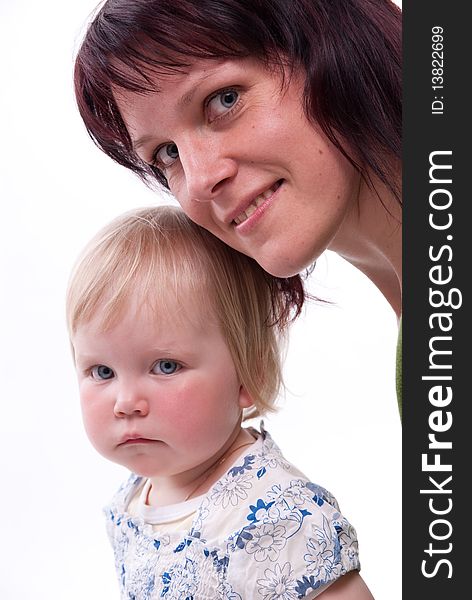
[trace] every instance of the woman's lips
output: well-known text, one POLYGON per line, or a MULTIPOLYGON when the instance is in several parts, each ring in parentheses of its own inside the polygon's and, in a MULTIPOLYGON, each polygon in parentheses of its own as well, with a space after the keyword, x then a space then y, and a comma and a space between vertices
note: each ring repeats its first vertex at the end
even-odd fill
POLYGON ((278 180, 268 189, 256 197, 247 208, 243 211, 236 217, 233 220, 234 225, 238 226, 242 224, 246 221, 260 208, 271 198, 281 185, 283 180, 278 180))

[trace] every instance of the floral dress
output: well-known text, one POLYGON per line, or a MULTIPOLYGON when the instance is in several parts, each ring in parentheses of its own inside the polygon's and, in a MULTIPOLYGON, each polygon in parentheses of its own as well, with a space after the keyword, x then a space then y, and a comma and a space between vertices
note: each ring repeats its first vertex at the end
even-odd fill
POLYGON ((335 498, 323 488, 311 482, 285 459, 268 433, 261 427, 261 433, 251 430, 259 438, 207 492, 195 514, 190 530, 160 536, 149 523, 126 512, 129 501, 143 487, 144 479, 133 474, 118 491, 109 507, 105 509, 108 531, 113 547, 122 600, 291 600, 316 597, 328 585, 351 570, 360 569, 356 531, 341 514, 335 498))

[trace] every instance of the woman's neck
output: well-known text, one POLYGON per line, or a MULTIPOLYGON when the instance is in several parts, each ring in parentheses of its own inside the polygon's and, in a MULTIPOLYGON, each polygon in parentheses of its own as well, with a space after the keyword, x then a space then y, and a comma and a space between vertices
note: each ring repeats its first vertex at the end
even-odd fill
POLYGON ((353 203, 352 209, 345 219, 328 249, 337 253, 364 273, 376 286, 388 301, 398 317, 401 313, 402 283, 402 214, 401 207, 393 195, 384 185, 373 179, 377 192, 369 187, 362 180, 357 201, 353 203))

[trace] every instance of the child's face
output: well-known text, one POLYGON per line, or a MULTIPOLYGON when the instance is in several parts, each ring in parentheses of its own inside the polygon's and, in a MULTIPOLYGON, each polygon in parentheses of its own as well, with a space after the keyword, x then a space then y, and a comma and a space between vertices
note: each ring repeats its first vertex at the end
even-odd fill
POLYGON ((72 340, 75 352, 82 411, 86 431, 94 447, 105 457, 128 468, 134 472, 147 477, 173 477, 180 474, 190 477, 215 456, 240 426, 241 409, 253 403, 240 385, 230 353, 218 326, 214 323, 198 319, 201 307, 192 306, 193 319, 178 317, 163 311, 157 317, 151 310, 129 311, 109 330, 103 331, 97 319, 79 326, 72 340))

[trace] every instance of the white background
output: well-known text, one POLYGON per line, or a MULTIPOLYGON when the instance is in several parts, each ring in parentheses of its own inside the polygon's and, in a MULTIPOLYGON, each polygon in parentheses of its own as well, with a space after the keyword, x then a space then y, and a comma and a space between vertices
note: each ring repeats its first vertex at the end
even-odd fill
MULTIPOLYGON (((95 4, 94 0, 43 0, 0 0, 0 132, 0 191, 1 213, 0 260, 0 359, 1 379, 0 456, 1 493, 0 596, 3 600, 100 600, 118 598, 112 557, 104 529, 101 510, 127 472, 96 454, 83 433, 74 373, 64 322, 64 293, 70 268, 82 246, 96 230, 116 215, 133 207, 163 202, 132 175, 99 152, 88 138, 75 108, 71 78, 73 59, 84 25, 95 4)), ((393 312, 378 291, 361 273, 328 251, 319 261, 309 285, 313 293, 335 302, 334 306, 310 304, 293 329, 285 369, 287 389, 279 414, 264 421, 285 454, 314 480, 336 494, 343 511, 358 530, 363 576, 378 600, 398 600, 401 596, 401 429, 394 388, 394 360, 397 326, 393 312)))

